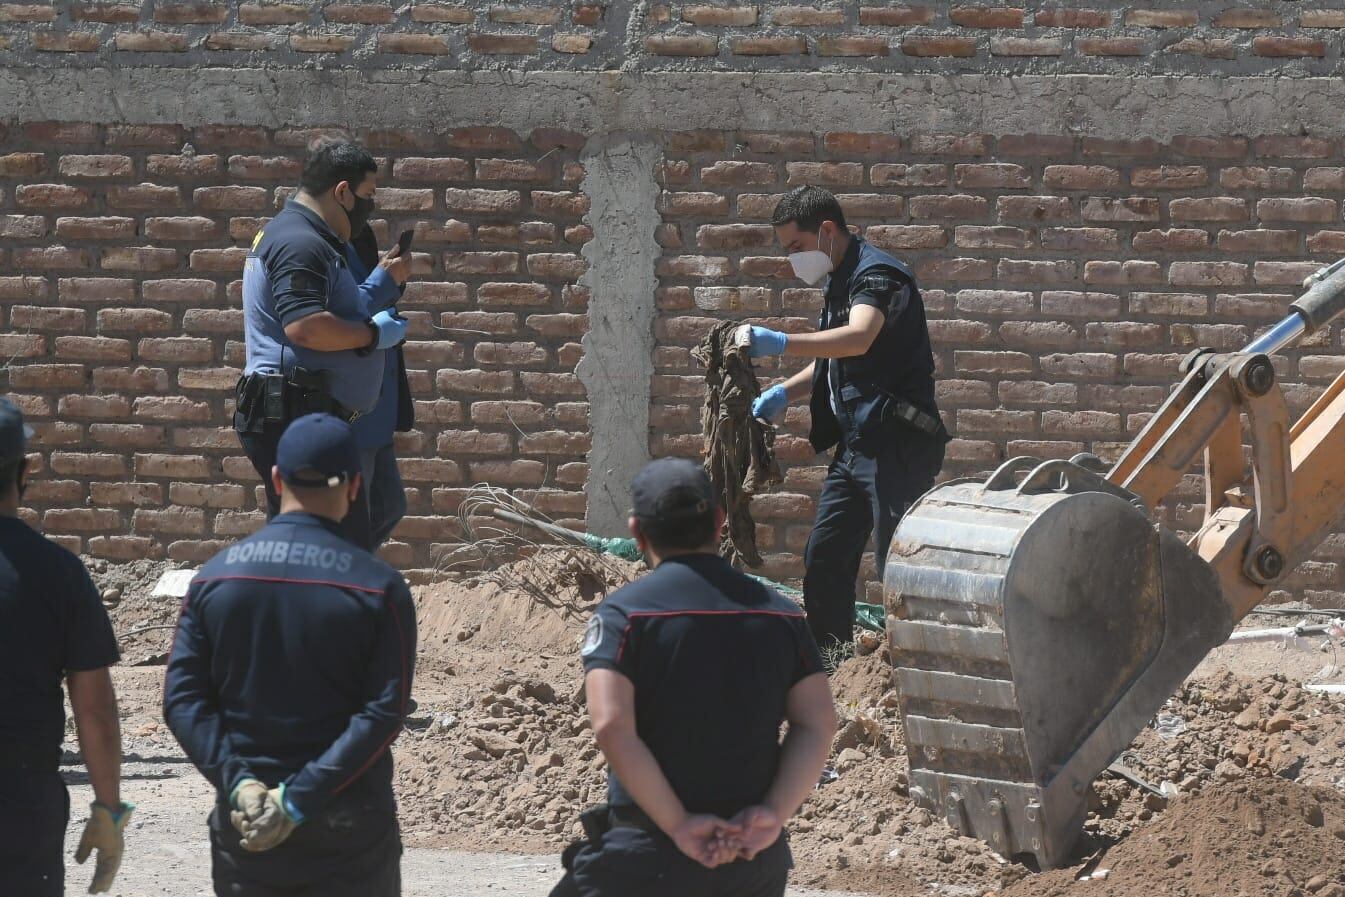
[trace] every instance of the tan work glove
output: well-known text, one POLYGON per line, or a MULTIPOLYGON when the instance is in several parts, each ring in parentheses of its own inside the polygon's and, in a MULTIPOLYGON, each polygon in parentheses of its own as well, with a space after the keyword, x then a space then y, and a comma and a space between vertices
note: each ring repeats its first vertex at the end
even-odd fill
POLYGON ((246 835, 245 825, 249 822, 258 819, 263 813, 268 789, 265 784, 256 779, 249 778, 241 781, 235 788, 231 797, 231 803, 234 808, 230 815, 231 822, 240 835, 246 835))
POLYGON ((90 805, 91 815, 84 829, 75 854, 76 863, 84 864, 92 851, 97 851, 94 876, 88 890, 89 894, 109 891, 118 871, 124 851, 123 831, 131 817, 134 806, 123 801, 116 810, 96 801, 90 805))
POLYGON ((251 852, 260 852, 272 849, 284 842, 299 825, 300 821, 291 816, 284 806, 284 784, 267 791, 260 814, 256 817, 244 821, 240 830, 243 832, 242 847, 251 852))

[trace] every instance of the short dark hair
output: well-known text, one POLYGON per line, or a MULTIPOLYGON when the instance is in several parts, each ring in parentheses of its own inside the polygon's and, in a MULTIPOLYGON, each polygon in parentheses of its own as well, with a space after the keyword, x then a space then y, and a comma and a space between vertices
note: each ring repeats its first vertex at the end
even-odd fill
POLYGON ((716 509, 712 507, 707 513, 695 516, 661 520, 641 517, 636 517, 640 532, 656 553, 671 551, 688 551, 704 547, 718 541, 716 509))
POLYGON ((816 234, 824 221, 830 220, 843 230, 847 227, 842 207, 833 193, 821 187, 807 185, 794 188, 782 198, 776 206, 771 218, 771 225, 777 227, 794 222, 800 230, 816 234))
POLYGON ((13 491, 18 491, 21 477, 27 466, 26 457, 0 462, 0 496, 7 496, 13 491))
POLYGON ((303 190, 312 195, 319 195, 331 189, 343 181, 348 181, 353 188, 362 183, 367 174, 377 172, 377 164, 371 153, 350 139, 337 137, 325 137, 310 145, 308 157, 301 176, 300 185, 303 190))

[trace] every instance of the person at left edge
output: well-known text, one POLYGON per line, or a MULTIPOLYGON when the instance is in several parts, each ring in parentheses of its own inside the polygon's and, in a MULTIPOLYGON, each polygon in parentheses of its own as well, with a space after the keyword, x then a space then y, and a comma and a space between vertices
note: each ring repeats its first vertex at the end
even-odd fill
MULTIPOLYGON (((378 165, 369 153, 353 141, 327 137, 311 147, 296 196, 258 233, 245 264, 242 286, 247 364, 238 384, 234 424, 242 447, 265 485, 268 518, 278 513, 279 496, 270 483, 277 443, 288 422, 307 413, 326 412, 350 422, 375 408, 382 385, 386 351, 404 341, 408 324, 389 309, 371 313, 367 297, 350 271, 345 248, 352 236, 362 231, 374 206, 378 165)), ((373 548, 367 503, 362 493, 343 525, 351 539, 365 548, 373 548)))
POLYGON ((63 847, 70 802, 59 768, 65 721, 61 684, 64 679, 95 800, 75 856, 82 864, 94 849, 98 854, 90 894, 110 890, 123 853, 123 831, 134 809, 120 798, 121 745, 116 697, 108 668, 120 658, 112 627, 93 582, 76 556, 32 530, 17 514, 25 487, 27 427, 17 406, 0 397, 0 698, 5 709, 0 715, 0 894, 16 897, 57 897, 64 893, 63 847))
POLYGON ((165 679, 163 715, 186 754, 217 790, 217 800, 209 819, 214 888, 219 897, 393 897, 400 894, 400 840, 392 785, 393 763, 389 748, 401 730, 412 682, 417 627, 407 582, 387 564, 342 538, 339 523, 361 489, 358 450, 350 425, 330 415, 313 414, 295 420, 280 439, 272 483, 281 497, 281 513, 256 533, 214 556, 196 575, 184 600, 165 679))
MULTIPOLYGON (((394 433, 410 431, 414 425, 414 411, 402 347, 386 351, 381 391, 375 408, 352 423, 360 448, 371 534, 371 551, 376 551, 389 537, 406 512, 407 500, 397 464, 394 442, 394 433)), ((402 258, 394 247, 380 263, 374 228, 367 226, 346 245, 347 260, 373 312, 391 308, 401 295, 412 265, 410 254, 402 258)))

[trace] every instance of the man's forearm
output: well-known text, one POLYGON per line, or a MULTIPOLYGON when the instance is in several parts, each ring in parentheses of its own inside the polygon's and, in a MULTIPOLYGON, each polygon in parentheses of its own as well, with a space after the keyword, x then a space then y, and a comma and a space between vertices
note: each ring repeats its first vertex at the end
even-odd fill
POLYGON ((643 811, 666 833, 671 832, 685 817, 686 811, 646 744, 635 733, 623 733, 600 739, 599 745, 618 779, 643 811))
POLYGON ((784 821, 792 817, 817 784, 822 769, 829 754, 833 731, 792 724, 784 741, 777 774, 763 802, 784 821))
POLYGON ((876 331, 850 324, 842 327, 816 332, 790 334, 783 354, 787 356, 811 358, 846 358, 859 356, 868 351, 876 337, 876 331))
POLYGON ((783 386, 787 397, 790 402, 794 402, 810 394, 814 372, 815 363, 809 365, 784 381, 783 386))
POLYGON ((306 316, 285 326, 286 336, 299 346, 316 351, 342 351, 366 348, 374 341, 374 335, 369 326, 362 321, 350 321, 324 311, 306 316))
POLYGON ((73 672, 67 677, 79 743, 96 800, 111 808, 116 808, 120 803, 119 785, 121 759, 120 726, 115 694, 108 669, 73 672))

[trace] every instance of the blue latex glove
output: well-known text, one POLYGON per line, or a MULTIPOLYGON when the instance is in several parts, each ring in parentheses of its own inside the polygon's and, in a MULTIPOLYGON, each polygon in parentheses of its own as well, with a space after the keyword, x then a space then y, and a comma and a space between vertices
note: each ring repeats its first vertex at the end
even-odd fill
POLYGON ((371 323, 378 329, 379 336, 373 348, 377 350, 384 350, 392 348, 405 341, 409 322, 397 315, 395 309, 388 309, 380 312, 372 318, 371 323))
POLYGON ((753 417, 770 421, 780 415, 786 408, 788 404, 788 399, 783 385, 775 385, 766 390, 757 397, 752 404, 751 411, 753 417))
POLYGON ((785 333, 754 325, 750 325, 750 344, 748 350, 748 355, 753 358, 765 356, 771 356, 783 354, 788 342, 788 337, 785 333))

